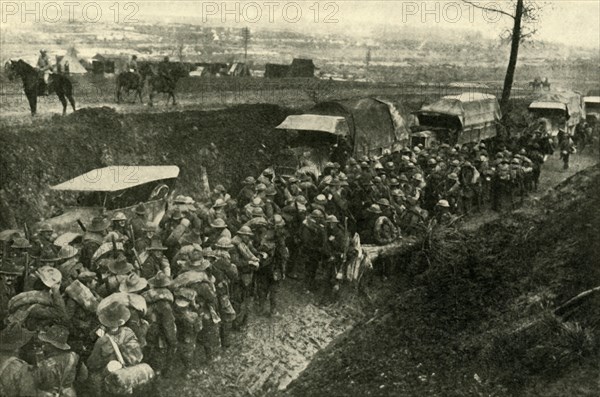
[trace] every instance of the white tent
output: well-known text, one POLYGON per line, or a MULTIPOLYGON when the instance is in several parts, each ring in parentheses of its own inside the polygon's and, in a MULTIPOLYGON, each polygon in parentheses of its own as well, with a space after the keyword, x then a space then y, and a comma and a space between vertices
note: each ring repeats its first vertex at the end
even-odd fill
POLYGON ((68 68, 69 74, 84 74, 88 71, 83 67, 79 61, 76 50, 72 47, 64 56, 60 57, 57 56, 57 69, 64 73, 68 68))

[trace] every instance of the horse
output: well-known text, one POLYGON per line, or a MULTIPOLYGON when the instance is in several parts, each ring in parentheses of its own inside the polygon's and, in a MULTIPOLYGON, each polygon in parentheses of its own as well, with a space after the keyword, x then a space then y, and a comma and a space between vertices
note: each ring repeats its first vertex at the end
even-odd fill
MULTIPOLYGON (((32 116, 35 116, 37 109, 37 97, 44 95, 44 89, 45 83, 38 70, 24 61, 20 59, 16 61, 10 60, 5 65, 5 69, 10 80, 14 80, 15 76, 19 76, 22 80, 25 94, 28 100, 32 116)), ((54 73, 49 76, 48 89, 53 89, 63 106, 63 115, 66 115, 67 99, 71 104, 73 111, 77 111, 73 94, 73 89, 71 81, 64 75, 54 73)))
POLYGON ((156 74, 150 65, 145 65, 140 69, 140 73, 148 82, 149 106, 153 106, 153 97, 154 93, 167 93, 167 99, 166 104, 168 105, 170 98, 174 106, 176 105, 175 91, 178 80, 189 75, 189 72, 184 64, 175 64, 170 66, 168 71, 168 75, 160 74, 156 74))
POLYGON ((527 84, 532 88, 532 91, 536 91, 541 89, 543 83, 537 78, 527 84))
POLYGON ((128 95, 130 90, 134 90, 136 94, 136 98, 135 96, 133 102, 134 104, 137 96, 142 104, 143 102, 142 95, 142 91, 144 87, 145 83, 144 77, 140 74, 128 71, 118 74, 116 81, 116 89, 117 103, 121 103, 121 94, 123 89, 128 95))
POLYGON ((541 83, 541 87, 545 90, 550 91, 551 87, 551 83, 548 80, 548 78, 545 78, 541 83))

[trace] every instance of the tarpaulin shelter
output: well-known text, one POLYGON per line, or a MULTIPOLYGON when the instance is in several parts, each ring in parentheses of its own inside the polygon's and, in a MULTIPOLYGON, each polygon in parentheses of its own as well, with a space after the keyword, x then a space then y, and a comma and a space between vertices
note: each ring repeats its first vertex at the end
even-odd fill
POLYGON ((563 129, 571 135, 573 135, 576 127, 585 117, 585 111, 583 102, 580 94, 572 91, 565 90, 546 93, 543 94, 535 100, 529 105, 529 111, 534 114, 540 117, 550 119, 555 127, 554 136, 558 129, 563 129))
POLYGON ((415 112, 421 126, 426 126, 439 133, 441 140, 451 144, 463 144, 469 142, 477 142, 497 136, 496 124, 501 118, 500 106, 495 96, 483 93, 465 93, 458 95, 446 96, 436 102, 422 107, 419 111, 415 112), (446 130, 450 132, 447 137, 441 138, 440 130, 446 130))
POLYGON ((349 136, 354 156, 367 155, 379 155, 404 146, 408 143, 410 134, 409 126, 401 106, 379 98, 362 98, 353 100, 323 102, 318 104, 308 112, 312 114, 336 116, 344 117, 348 125, 349 136))

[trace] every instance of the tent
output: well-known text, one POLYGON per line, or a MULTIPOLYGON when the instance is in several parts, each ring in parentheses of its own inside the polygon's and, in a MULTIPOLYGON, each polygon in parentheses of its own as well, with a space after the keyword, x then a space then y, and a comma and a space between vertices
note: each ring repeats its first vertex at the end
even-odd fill
POLYGON ((446 96, 430 105, 423 106, 416 114, 420 125, 436 129, 443 129, 457 132, 455 137, 448 133, 448 138, 443 140, 450 140, 452 144, 463 144, 469 142, 476 142, 496 136, 496 122, 500 120, 501 116, 500 106, 495 96, 482 93, 469 93, 457 95, 446 96))
POLYGON ((87 73, 87 71, 80 62, 78 58, 77 52, 74 48, 70 48, 64 56, 56 56, 57 63, 56 61, 57 70, 62 73, 77 74, 83 74, 87 73))
POLYGON ((229 69, 228 74, 229 76, 240 77, 247 77, 251 76, 250 69, 245 63, 235 62, 237 63, 233 63, 229 69))

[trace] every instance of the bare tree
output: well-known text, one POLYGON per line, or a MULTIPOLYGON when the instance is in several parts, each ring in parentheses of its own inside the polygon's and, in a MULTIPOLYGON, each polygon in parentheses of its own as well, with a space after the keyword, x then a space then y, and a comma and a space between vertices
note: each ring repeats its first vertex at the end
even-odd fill
POLYGON ((537 31, 536 25, 539 21, 540 12, 544 6, 533 0, 511 0, 514 8, 514 12, 508 12, 500 9, 483 6, 468 0, 461 0, 464 2, 476 8, 489 12, 497 13, 514 19, 512 28, 502 33, 504 38, 511 41, 511 48, 508 66, 506 72, 502 95, 500 102, 501 108, 506 109, 510 98, 517 63, 520 44, 535 34, 537 31))

